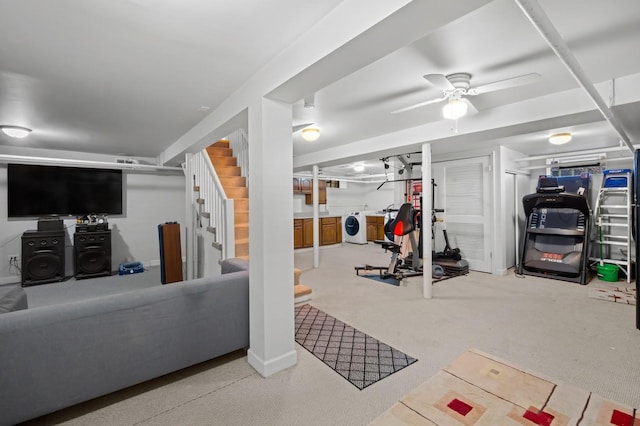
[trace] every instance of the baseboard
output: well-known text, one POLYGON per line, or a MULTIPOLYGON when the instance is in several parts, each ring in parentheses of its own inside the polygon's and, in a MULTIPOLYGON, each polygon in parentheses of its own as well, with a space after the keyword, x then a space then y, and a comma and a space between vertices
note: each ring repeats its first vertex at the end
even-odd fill
POLYGON ((0 285, 13 284, 21 284, 21 278, 18 276, 10 276, 8 277, 0 277, 0 285))
POLYGON ((247 353, 248 362, 256 371, 264 377, 268 377, 278 372, 293 366, 297 363, 297 353, 295 349, 269 361, 264 361, 253 352, 250 348, 247 353))

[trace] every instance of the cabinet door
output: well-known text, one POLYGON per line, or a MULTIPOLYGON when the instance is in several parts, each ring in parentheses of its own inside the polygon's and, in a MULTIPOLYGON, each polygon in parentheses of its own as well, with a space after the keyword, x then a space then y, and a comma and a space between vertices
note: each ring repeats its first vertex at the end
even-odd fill
MULTIPOLYGON (((327 204, 327 199, 326 180, 318 180, 318 204, 327 204)), ((309 205, 313 204, 313 195, 312 186, 309 187, 311 188, 305 196, 305 204, 309 205)), ((304 190, 301 192, 305 193, 304 190)), ((312 184, 312 179, 311 182, 312 184)))
POLYGON ((311 194, 312 192, 312 182, 313 182, 312 178, 300 178, 300 189, 301 193, 307 194, 311 194))
POLYGON ((330 218, 322 218, 321 223, 322 224, 321 229, 321 245, 337 244, 337 237, 336 220, 335 216, 330 218))
POLYGON ((297 219, 295 220, 294 221, 294 249, 301 248, 303 247, 303 222, 301 219, 297 219))
POLYGON ((337 239, 336 243, 341 243, 343 242, 342 231, 342 222, 340 217, 336 217, 337 235, 337 239))
POLYGON ((312 247, 313 245, 313 219, 303 219, 303 247, 312 247))
POLYGON ((378 222, 377 217, 367 216, 366 219, 366 229, 367 241, 373 241, 377 239, 378 231, 378 222))
POLYGON ((377 235, 377 239, 380 240, 384 240, 385 236, 384 228, 385 224, 384 220, 386 219, 383 217, 378 217, 377 235))
POLYGON ((300 178, 296 177, 293 177, 293 193, 300 193, 301 191, 301 187, 300 178))

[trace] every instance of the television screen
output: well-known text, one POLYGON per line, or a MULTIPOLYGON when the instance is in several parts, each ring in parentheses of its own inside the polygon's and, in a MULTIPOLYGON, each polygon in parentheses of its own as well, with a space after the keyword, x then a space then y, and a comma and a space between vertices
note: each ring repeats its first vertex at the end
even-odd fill
POLYGON ((122 171, 113 169, 102 169, 16 164, 8 164, 7 174, 8 210, 8 217, 36 217, 49 215, 76 216, 91 214, 122 214, 122 171))

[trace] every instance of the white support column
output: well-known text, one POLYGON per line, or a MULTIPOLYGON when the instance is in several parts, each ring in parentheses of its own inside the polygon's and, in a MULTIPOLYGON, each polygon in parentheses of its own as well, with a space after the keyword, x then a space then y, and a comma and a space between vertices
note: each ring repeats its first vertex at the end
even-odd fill
POLYGON ((317 165, 313 165, 313 197, 313 224, 314 222, 313 231, 313 241, 314 263, 314 268, 319 268, 319 232, 320 228, 319 217, 319 189, 318 174, 319 170, 317 165))
POLYGON ((250 293, 250 347, 248 353, 248 361, 262 376, 266 377, 296 364, 297 358, 294 343, 293 246, 293 201, 291 195, 292 167, 292 112, 289 104, 262 98, 250 105, 248 113, 249 152, 250 159, 249 210, 250 233, 249 237, 250 293))
POLYGON ((430 231, 426 233, 426 224, 430 225, 432 208, 432 196, 433 188, 431 184, 432 175, 431 158, 431 148, 430 144, 422 144, 422 176, 423 198, 422 202, 423 234, 423 297, 426 299, 432 299, 432 251, 433 242, 431 238, 426 238, 426 235, 431 235, 430 231))

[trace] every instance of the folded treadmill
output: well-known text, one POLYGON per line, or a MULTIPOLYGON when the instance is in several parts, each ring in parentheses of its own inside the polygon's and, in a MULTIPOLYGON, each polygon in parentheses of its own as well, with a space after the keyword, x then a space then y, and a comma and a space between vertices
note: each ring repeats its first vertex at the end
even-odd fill
POLYGON ((549 190, 523 196, 523 207, 527 219, 519 269, 521 274, 543 277, 579 283, 585 285, 588 281, 590 274, 588 264, 590 221, 590 211, 587 198, 582 195, 563 192, 550 192, 549 190))

